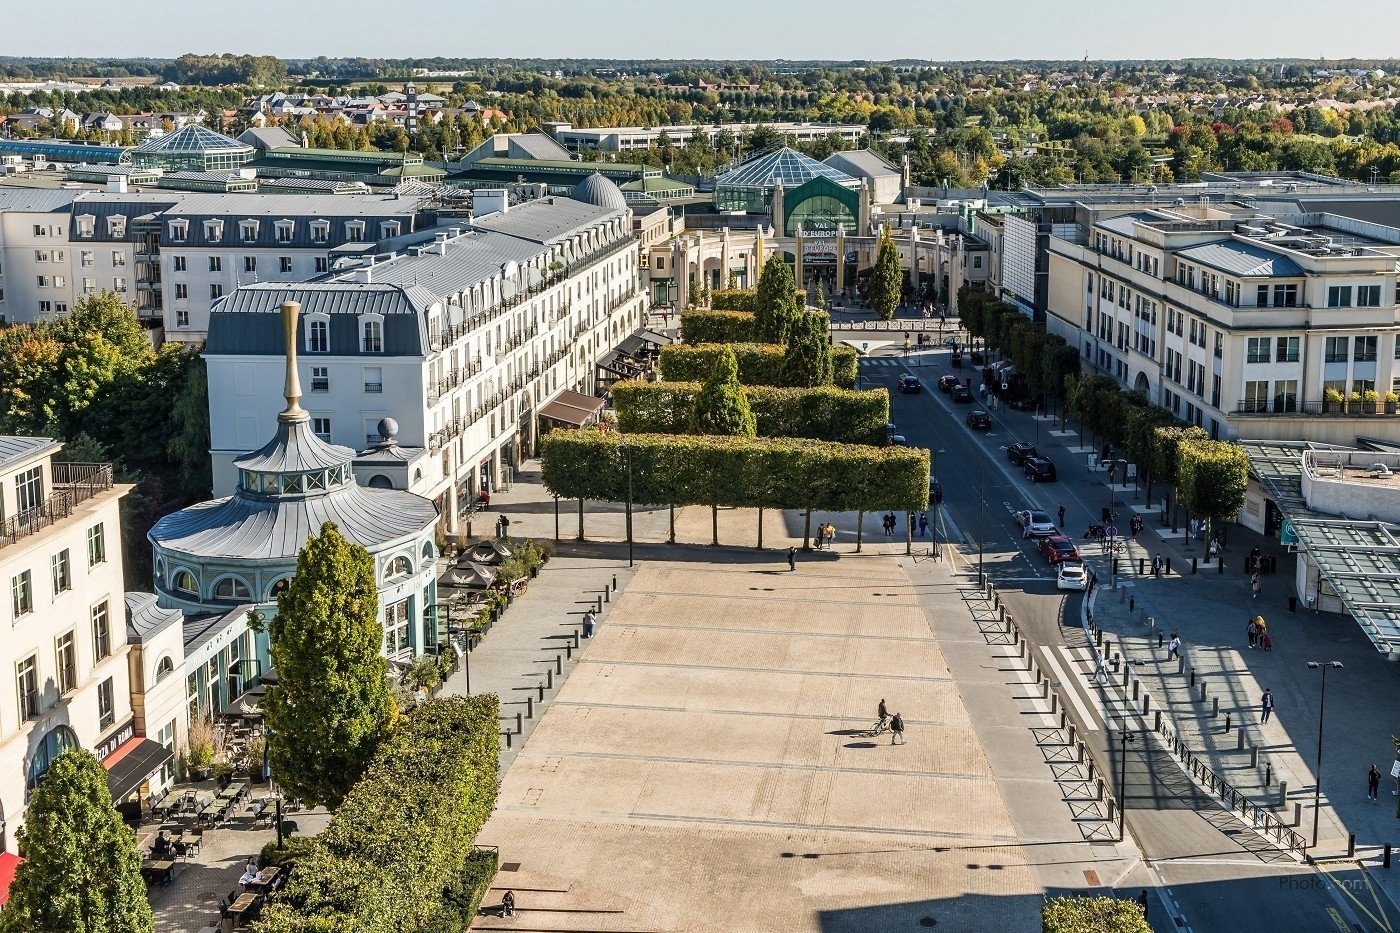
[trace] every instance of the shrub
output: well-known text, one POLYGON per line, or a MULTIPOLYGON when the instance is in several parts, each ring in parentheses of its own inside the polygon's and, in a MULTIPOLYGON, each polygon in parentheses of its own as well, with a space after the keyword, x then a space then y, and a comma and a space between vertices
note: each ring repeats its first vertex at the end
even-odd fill
POLYGON ((726 346, 720 352, 708 378, 694 398, 691 429, 694 433, 709 435, 732 435, 750 437, 755 436, 755 421, 744 390, 738 379, 737 363, 734 354, 726 346))
POLYGON ((284 839, 282 849, 278 850, 276 839, 271 840, 261 848, 258 858, 258 868, 263 868, 273 865, 284 865, 294 863, 309 851, 314 841, 314 837, 292 836, 284 839))
POLYGON ((681 337, 685 344, 749 343, 755 339, 755 316, 750 312, 688 310, 681 315, 681 337))
POLYGON ((757 307, 757 293, 752 290, 730 289, 712 292, 710 306, 713 311, 739 311, 751 314, 755 312, 757 307))
POLYGON ((1138 904, 1130 900, 1121 900, 1110 897, 1058 897, 1047 900, 1042 907, 1042 933, 1152 933, 1151 928, 1138 904))
MULTIPOLYGON (((759 437, 798 437, 852 444, 882 444, 885 437, 885 426, 889 419, 889 395, 885 389, 858 392, 827 386, 809 389, 750 386, 746 390, 759 437)), ((613 385, 612 393, 620 430, 626 433, 680 434, 689 431, 689 414, 700 386, 692 382, 664 382, 624 381, 613 385)))
POLYGON ((499 868, 499 853, 493 849, 473 849, 467 856, 462 872, 449 887, 444 896, 445 901, 453 906, 459 915, 465 919, 477 916, 482 901, 499 868))
MULTIPOLYGON (((782 345, 737 343, 730 346, 737 360, 739 380, 745 386, 781 386, 786 384, 785 360, 786 350, 782 345)), ((713 344, 673 344, 661 347, 659 369, 666 380, 681 382, 705 382, 723 348, 713 344)), ((849 389, 855 385, 859 356, 853 347, 838 345, 831 348, 832 381, 835 386, 849 389)))

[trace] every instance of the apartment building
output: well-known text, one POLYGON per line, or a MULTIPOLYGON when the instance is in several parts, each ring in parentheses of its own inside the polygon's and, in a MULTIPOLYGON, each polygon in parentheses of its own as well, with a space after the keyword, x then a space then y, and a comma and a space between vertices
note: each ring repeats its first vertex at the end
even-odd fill
POLYGON ((7 323, 27 322, 65 313, 71 308, 75 295, 68 241, 68 208, 79 192, 59 189, 0 188, 0 319, 7 323))
POLYGON ((595 413, 602 401, 592 397, 608 354, 642 325, 646 304, 629 210, 616 186, 598 177, 575 191, 575 198, 551 197, 509 206, 502 192, 478 192, 474 221, 408 238, 386 259, 366 258, 362 266, 301 286, 244 285, 213 309, 207 346, 215 493, 229 494, 237 482, 234 458, 255 444, 256 430, 278 410, 282 345, 275 314, 281 301, 301 304, 298 365, 314 433, 327 442, 362 451, 354 472, 365 485, 405 488, 436 502, 444 531, 457 531, 484 488, 496 489, 520 460, 531 454, 542 426, 569 418, 549 404, 567 393, 579 393, 595 413))
POLYGON ((718 134, 727 133, 736 140, 742 140, 762 125, 798 143, 808 143, 836 136, 849 146, 856 146, 869 131, 863 124, 837 124, 797 122, 703 124, 687 124, 652 127, 577 128, 567 122, 546 123, 545 129, 560 145, 573 152, 590 149, 607 152, 619 152, 655 147, 664 133, 674 146, 683 146, 698 134, 712 142, 718 134))
POLYGON ((71 748, 86 748, 109 765, 109 785, 118 804, 169 777, 162 772, 174 757, 176 721, 143 724, 155 741, 141 737, 133 712, 128 638, 125 624, 119 503, 130 487, 113 484, 112 465, 56 462, 62 444, 51 439, 0 436, 0 579, 7 584, 9 598, 0 610, 5 633, 0 642, 0 660, 13 688, 0 691, 0 841, 5 852, 12 852, 30 792, 58 755, 71 748))
POLYGON ((1080 349, 1087 370, 1106 374, 1217 437, 1354 442, 1358 435, 1400 441, 1400 420, 1394 417, 1400 385, 1400 319, 1397 315, 1400 230, 1328 213, 1264 215, 1239 207, 1178 206, 1132 210, 1080 208, 1073 234, 1058 226, 1049 240, 1047 327, 1080 349))

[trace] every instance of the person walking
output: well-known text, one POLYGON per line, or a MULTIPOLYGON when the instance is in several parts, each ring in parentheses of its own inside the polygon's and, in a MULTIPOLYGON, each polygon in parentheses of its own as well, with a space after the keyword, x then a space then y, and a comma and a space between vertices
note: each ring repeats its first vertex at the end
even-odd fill
POLYGON ((1274 707, 1274 698, 1270 688, 1266 688, 1261 698, 1261 723, 1267 723, 1273 713, 1274 707))
POLYGON ((583 620, 583 638, 591 638, 594 634, 596 623, 596 615, 594 609, 591 608, 585 612, 583 620))
POLYGON ((877 720, 880 724, 884 724, 888 718, 888 713, 885 699, 881 697, 877 709, 877 720))
POLYGON ((828 523, 826 527, 827 549, 830 550, 833 546, 837 531, 834 523, 828 523))
POLYGON ((1252 649, 1256 647, 1259 634, 1259 630, 1257 624, 1253 618, 1248 621, 1247 628, 1248 647, 1252 649))
POLYGON ((890 726, 892 734, 891 744, 904 744, 904 722, 900 713, 896 712, 891 719, 890 726))
POLYGON ((921 512, 919 516, 918 525, 918 532, 920 539, 928 537, 928 518, 926 512, 921 512))
POLYGON ((1169 651, 1169 659, 1175 658, 1179 658, 1181 643, 1178 633, 1173 632, 1168 643, 1169 651))
POLYGON ((1106 686, 1108 679, 1108 671, 1105 657, 1102 651, 1096 651, 1095 669, 1092 677, 1095 682, 1101 686, 1106 686))
POLYGON ((1154 578, 1160 578, 1163 567, 1163 557, 1159 554, 1153 557, 1152 564, 1152 571, 1154 578))
POLYGON ((1064 505, 1062 504, 1058 506, 1057 514, 1059 527, 1063 530, 1065 519, 1066 510, 1064 505))
POLYGON ((1149 897, 1146 889, 1142 889, 1137 898, 1137 903, 1143 913, 1144 919, 1148 914, 1149 897))
POLYGON ((1252 598, 1258 598, 1262 590, 1262 585, 1259 573, 1256 570, 1251 579, 1252 598))
POLYGON ((1368 774, 1368 797, 1374 804, 1378 799, 1378 793, 1381 775, 1375 764, 1371 764, 1368 774))
POLYGON ((1219 543, 1213 539, 1208 546, 1208 562, 1213 563, 1218 559, 1219 553, 1219 543))
POLYGON ((506 539, 511 521, 504 513, 500 515, 497 524, 497 539, 506 539))
POLYGON ((795 572, 796 566, 796 560, 797 548, 794 546, 790 546, 788 550, 787 559, 790 572, 795 572))

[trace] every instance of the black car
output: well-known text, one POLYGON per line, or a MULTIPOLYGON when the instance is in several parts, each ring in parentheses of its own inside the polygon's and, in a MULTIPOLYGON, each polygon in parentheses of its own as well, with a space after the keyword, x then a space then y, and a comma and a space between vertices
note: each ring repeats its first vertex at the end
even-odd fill
POLYGON ((1057 477, 1056 469, 1052 461, 1044 457, 1032 456, 1023 461, 1025 474, 1033 483, 1055 481, 1057 477))
POLYGON ((936 506, 943 501, 943 490, 941 484, 935 477, 931 475, 929 481, 929 500, 931 504, 936 506))
POLYGON ((966 386, 961 384, 952 388, 950 392, 952 401, 956 403, 967 403, 973 401, 973 396, 971 390, 966 386))
POLYGON ((946 393, 950 391, 953 387, 961 384, 961 380, 957 376, 950 374, 945 374, 938 379, 938 387, 941 391, 946 393))
POLYGON ((908 441, 905 436, 898 434, 889 435, 888 441, 890 446, 899 446, 906 447, 910 446, 908 441))
POLYGON ((962 368, 963 363, 962 360, 962 354, 955 351, 951 356, 951 365, 956 368, 962 368))
POLYGON ((1030 443, 1012 443, 1007 448, 1007 456, 1011 463, 1020 465, 1025 463, 1027 459, 1037 457, 1038 453, 1035 447, 1030 443))
POLYGON ((902 374, 899 379, 899 392, 906 394, 916 394, 921 392, 922 388, 921 380, 917 376, 910 374, 902 374))
POLYGON ((991 428, 991 420, 990 416, 986 411, 979 409, 974 409, 969 411, 966 417, 966 422, 968 426, 975 430, 986 430, 991 428))

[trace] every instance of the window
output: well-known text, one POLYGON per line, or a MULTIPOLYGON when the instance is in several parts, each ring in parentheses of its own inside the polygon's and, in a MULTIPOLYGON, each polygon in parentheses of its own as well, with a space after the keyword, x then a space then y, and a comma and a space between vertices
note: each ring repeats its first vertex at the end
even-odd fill
POLYGON ((346 237, 348 242, 362 242, 364 233, 364 223, 360 221, 346 223, 346 237))
POLYGON ((1349 356, 1348 352, 1349 338, 1345 337, 1327 337, 1325 343, 1324 363, 1343 363, 1348 361, 1349 356))
POLYGON ((1263 412, 1268 411, 1269 382, 1265 380, 1253 381, 1245 381, 1245 396, 1242 408, 1244 412, 1263 412))
POLYGON ((222 271, 222 262, 220 256, 210 256, 208 259, 208 271, 217 273, 222 271))
POLYGON ((82 250, 80 253, 80 265, 83 267, 93 267, 95 262, 94 251, 90 250, 82 250))
POLYGON ((244 273, 255 273, 257 268, 257 260, 255 256, 244 256, 244 273))
POLYGON ((329 229, 329 223, 322 221, 316 221, 311 224, 312 240, 313 243, 323 244, 328 241, 329 229))
POLYGON ((204 234, 206 239, 212 242, 217 242, 222 239, 223 227, 222 221, 216 220, 204 221, 204 234))
POLYGON ((188 292, 187 283, 180 282, 174 284, 174 298, 178 300, 188 300, 188 292))
POLYGON ((329 386, 328 367, 322 366, 313 366, 311 369, 311 391, 316 392, 328 392, 329 386))
POLYGON ((328 257, 315 257, 315 272, 319 274, 328 272, 328 257))
POLYGON ((364 391, 367 393, 381 393, 383 390, 382 379, 382 367, 366 367, 364 370, 364 391))
POLYGON ((1238 283, 1230 280, 1226 280, 1225 285, 1225 304, 1238 307, 1240 303, 1241 287, 1238 283))
POLYGON ((60 695, 67 694, 77 686, 77 674, 76 653, 73 632, 68 632, 56 639, 55 643, 58 680, 58 691, 60 695))
POLYGON ((1270 362, 1272 337, 1252 337, 1247 340, 1247 363, 1265 363, 1270 362))
POLYGON ((168 654, 161 657, 157 663, 155 671, 155 681, 158 683, 174 672, 174 664, 172 659, 168 654))
POLYGON ((322 319, 310 319, 307 325, 307 346, 308 352, 328 352, 329 347, 328 332, 328 320, 322 319))
POLYGON ((51 556, 51 567, 53 595, 56 596, 63 592, 69 591, 72 587, 70 553, 68 549, 64 549, 51 556))
POLYGON ((251 600, 251 592, 248 586, 240 579, 233 577, 225 577, 215 583, 213 590, 214 598, 224 600, 251 600))
POLYGON ((37 276, 37 287, 42 288, 49 287, 51 280, 49 276, 39 275, 41 276, 37 276))
POLYGON ((17 685, 19 697, 19 707, 22 720, 34 719, 39 713, 39 700, 37 659, 34 655, 24 660, 19 662, 17 666, 17 685))
POLYGON ((109 677, 98 686, 99 728, 105 728, 111 726, 115 720, 115 697, 113 679, 109 677))
POLYGON ((1274 383, 1273 412, 1278 413, 1285 413, 1296 412, 1297 406, 1298 380, 1281 380, 1274 383))
POLYGON ((100 523, 89 528, 87 534, 88 566, 90 567, 106 562, 104 525, 100 523))
POLYGON ((398 657, 411 649, 408 642, 409 626, 409 600, 404 600, 385 607, 385 650, 388 657, 398 657))
POLYGON ((178 272, 187 272, 187 257, 180 255, 173 257, 173 271, 178 272))
POLYGON ((17 619, 32 612, 34 608, 32 586, 32 580, 30 571, 26 570, 12 577, 12 605, 13 617, 17 619))
POLYGON ((1258 285, 1256 291, 1256 307, 1268 307, 1269 303, 1269 299, 1270 289, 1268 285, 1258 285))
POLYGON ((242 242, 247 243, 255 242, 258 234, 258 221, 242 221, 240 224, 240 238, 242 242))
POLYGON ((115 292, 124 294, 127 290, 127 279, 124 277, 114 277, 113 282, 113 289, 115 292))
POLYGON ((1379 307, 1381 303, 1381 286, 1377 285, 1364 285, 1358 287, 1356 291, 1356 303, 1358 307, 1379 307))
POLYGON ((400 556, 392 559, 387 566, 384 574, 384 578, 386 582, 405 578, 412 575, 412 565, 408 558, 400 556))
POLYGON ((61 316, 67 314, 68 310, 68 306, 66 302, 55 302, 54 306, 55 314, 61 316))
POLYGON ((209 287, 210 302, 219 300, 223 295, 223 285, 219 283, 211 283, 209 287))
POLYGON ((313 416, 312 421, 313 433, 325 441, 329 442, 331 434, 331 420, 329 416, 313 416))
POLYGON ((1353 358, 1355 362, 1374 362, 1377 358, 1378 336, 1356 336, 1354 344, 1354 353, 1353 358))
POLYGON ((198 585, 194 576, 190 571, 181 569, 177 571, 174 576, 172 583, 174 589, 178 592, 193 595, 198 595, 198 585))
POLYGON ((96 293, 96 279, 93 277, 84 277, 82 281, 82 290, 84 294, 90 295, 96 293))
POLYGON ((1353 290, 1351 286, 1329 286, 1328 290, 1327 305, 1330 308, 1342 308, 1351 307, 1352 303, 1352 294, 1353 290))
POLYGON ((176 323, 178 327, 188 327, 190 322, 189 313, 188 308, 176 308, 176 323))
POLYGON ((291 243, 293 238, 294 224, 290 222, 278 222, 276 225, 276 240, 280 243, 291 243))
POLYGON ((382 222, 380 226, 382 238, 389 238, 398 236, 400 232, 400 224, 394 220, 387 222, 382 222))
POLYGON ((108 601, 104 600, 92 608, 91 613, 93 648, 93 653, 95 664, 111 655, 111 621, 108 601))
POLYGON ((40 314, 46 316, 52 314, 52 303, 48 301, 40 301, 39 306, 40 314))
POLYGON ((362 322, 362 352, 371 353, 377 353, 382 352, 382 322, 375 320, 367 320, 362 322))
POLYGON ((15 486, 17 508, 22 513, 28 512, 42 505, 44 497, 42 478, 42 467, 36 466, 17 475, 14 480, 15 486))
POLYGON ((288 256, 284 256, 279 259, 280 272, 284 274, 290 274, 292 271, 292 258, 288 256))
POLYGON ((1298 362, 1300 357, 1300 337, 1295 337, 1278 337, 1276 362, 1298 362))
POLYGON ((187 241, 188 227, 187 222, 181 221, 171 223, 170 228, 170 238, 173 243, 183 243, 187 241))

